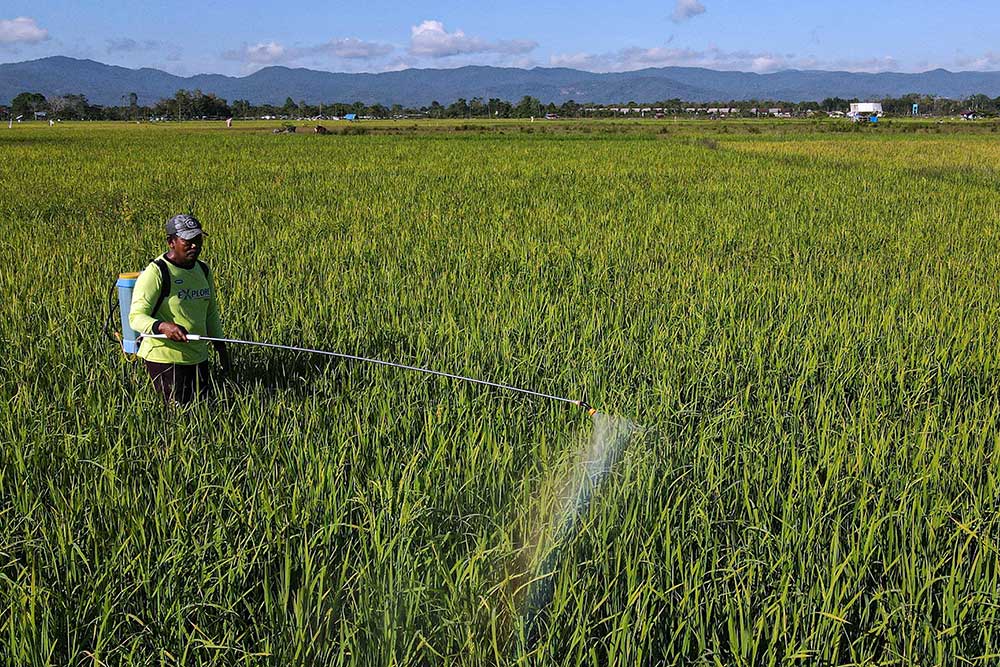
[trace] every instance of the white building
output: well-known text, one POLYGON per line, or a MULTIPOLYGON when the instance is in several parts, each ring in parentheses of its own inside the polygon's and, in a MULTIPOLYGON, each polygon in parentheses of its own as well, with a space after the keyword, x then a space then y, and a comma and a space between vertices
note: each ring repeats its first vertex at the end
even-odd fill
POLYGON ((851 118, 856 120, 860 118, 881 117, 883 114, 882 104, 875 102, 850 103, 850 110, 847 115, 851 118))

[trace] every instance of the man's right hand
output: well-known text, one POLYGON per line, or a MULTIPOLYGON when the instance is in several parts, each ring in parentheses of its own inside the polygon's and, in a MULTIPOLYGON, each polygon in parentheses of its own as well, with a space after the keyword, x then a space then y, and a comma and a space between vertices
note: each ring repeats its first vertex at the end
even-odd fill
POLYGON ((186 329, 182 326, 167 322, 162 322, 159 326, 159 333, 164 335, 169 339, 178 342, 188 342, 186 329))

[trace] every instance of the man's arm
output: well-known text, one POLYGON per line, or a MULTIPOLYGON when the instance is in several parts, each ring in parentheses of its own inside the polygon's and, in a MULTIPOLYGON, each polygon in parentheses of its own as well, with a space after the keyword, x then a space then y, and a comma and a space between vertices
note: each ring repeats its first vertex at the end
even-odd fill
POLYGON ((153 329, 156 321, 151 312, 160 293, 160 277, 157 271, 153 271, 147 268, 138 277, 133 288, 132 299, 129 314, 129 325, 136 331, 141 334, 157 333, 153 329))

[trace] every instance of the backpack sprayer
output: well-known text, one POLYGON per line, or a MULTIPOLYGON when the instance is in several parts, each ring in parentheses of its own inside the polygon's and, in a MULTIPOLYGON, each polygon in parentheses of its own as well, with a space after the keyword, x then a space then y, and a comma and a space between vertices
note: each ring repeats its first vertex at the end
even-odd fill
MULTIPOLYGON (((594 416, 598 411, 585 401, 562 397, 485 380, 409 365, 343 353, 279 344, 255 341, 204 336, 189 333, 186 338, 192 342, 201 341, 218 342, 261 347, 328 356, 348 360, 412 371, 496 388, 508 391, 571 404, 583 409, 590 416, 594 416)), ((142 338, 169 339, 163 334, 140 334, 130 327, 129 314, 134 287, 140 273, 120 273, 115 285, 121 324, 121 333, 111 331, 114 308, 114 287, 109 294, 109 309, 104 328, 106 336, 121 343, 124 354, 135 355, 138 351, 142 338)))
MULTIPOLYGON (((133 355, 137 354, 140 342, 138 334, 131 327, 129 323, 129 313, 134 287, 140 273, 136 272, 120 273, 114 287, 117 288, 121 327, 121 333, 114 332, 114 338, 120 342, 124 353, 133 355)), ((109 295, 109 309, 104 328, 107 335, 111 331, 110 322, 113 316, 114 309, 113 298, 113 288, 109 295)))

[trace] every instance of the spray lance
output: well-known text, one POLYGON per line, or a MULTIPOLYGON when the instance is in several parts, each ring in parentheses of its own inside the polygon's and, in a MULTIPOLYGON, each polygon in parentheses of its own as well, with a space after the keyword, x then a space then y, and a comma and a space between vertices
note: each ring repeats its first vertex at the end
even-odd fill
MULTIPOLYGON (((598 411, 585 401, 567 398, 480 379, 463 376, 431 369, 331 351, 264 342, 206 336, 194 334, 186 334, 189 342, 206 341, 253 346, 315 354, 406 370, 488 386, 514 392, 572 404, 582 409, 591 417, 598 411)), ((146 334, 139 338, 168 339, 164 334, 146 334)))
MULTIPOLYGON (((189 342, 201 341, 216 342, 261 347, 328 356, 353 361, 412 371, 491 387, 513 392, 571 404, 580 408, 593 417, 598 411, 585 401, 568 398, 513 386, 421 367, 337 352, 264 342, 206 336, 195 334, 186 334, 189 342)), ((108 337, 120 342, 123 352, 130 355, 137 354, 142 338, 168 339, 164 334, 141 334, 132 329, 129 323, 129 312, 131 305, 131 300, 138 273, 121 273, 115 284, 122 331, 111 333, 111 321, 113 317, 113 294, 109 296, 109 311, 104 328, 108 337)))

